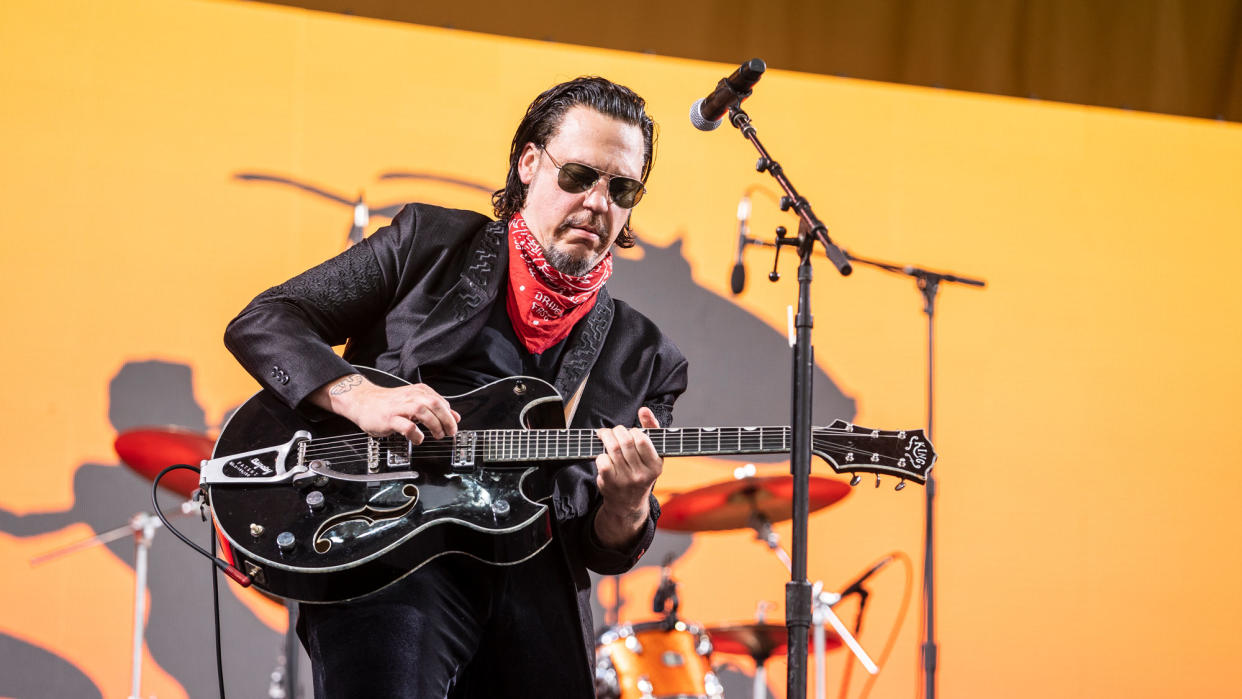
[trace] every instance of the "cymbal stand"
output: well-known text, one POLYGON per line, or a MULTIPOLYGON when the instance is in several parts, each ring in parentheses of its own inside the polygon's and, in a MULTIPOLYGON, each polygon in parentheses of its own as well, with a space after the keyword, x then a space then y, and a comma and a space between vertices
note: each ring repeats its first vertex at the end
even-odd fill
MULTIPOLYGON (((823 583, 817 580, 813 586, 811 622, 815 649, 816 699, 826 699, 826 641, 825 622, 829 623, 863 666, 873 675, 878 673, 878 668, 856 639, 831 608, 842 599, 840 594, 822 592, 823 583)), ((756 539, 764 543, 788 570, 792 571, 790 558, 781 545, 779 535, 772 529, 770 519, 758 508, 753 491, 745 493, 751 505, 751 527, 756 531, 756 539)), ((758 674, 760 665, 756 659, 758 674)))
MULTIPOLYGON (((144 512, 140 512, 133 515, 127 524, 30 559, 30 564, 34 566, 82 549, 111 542, 132 532, 135 542, 135 578, 133 640, 131 660, 131 686, 130 699, 140 699, 142 651, 144 641, 145 601, 147 586, 149 551, 155 532, 163 524, 157 516, 144 512)), ((165 516, 181 516, 193 513, 199 507, 195 501, 187 501, 180 504, 177 511, 165 511, 165 516)))
POLYGON ((145 512, 134 514, 130 524, 134 532, 135 546, 135 589, 130 699, 140 699, 142 652, 145 627, 145 601, 147 587, 148 561, 149 550, 156 529, 162 525, 159 518, 145 512))
POLYGON ((298 691, 298 663, 299 643, 296 632, 297 603, 290 600, 285 600, 285 606, 287 613, 287 628, 282 640, 282 651, 278 654, 276 666, 271 674, 271 681, 268 692, 268 699, 297 699, 298 691))

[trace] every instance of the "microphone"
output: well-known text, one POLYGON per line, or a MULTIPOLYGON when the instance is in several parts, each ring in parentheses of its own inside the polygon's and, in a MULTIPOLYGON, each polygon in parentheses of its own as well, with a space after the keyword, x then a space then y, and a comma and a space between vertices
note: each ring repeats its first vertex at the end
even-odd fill
POLYGON ((745 193, 739 202, 737 213, 739 228, 737 248, 735 263, 732 269, 730 280, 732 295, 739 295, 744 289, 746 276, 746 272, 743 262, 743 253, 748 243, 748 221, 751 209, 751 205, 749 193, 745 193))
POLYGON ((679 605, 679 600, 676 590, 676 583, 671 577, 670 565, 672 556, 668 555, 665 560, 661 573, 661 580, 654 595, 652 605, 652 612, 667 614, 668 619, 675 620, 679 605), (671 601, 671 608, 668 607, 671 601))
POLYGON ((730 107, 735 103, 739 103, 751 95, 753 86, 758 82, 766 69, 764 61, 758 58, 754 58, 742 65, 729 76, 721 80, 709 95, 695 102, 690 109, 690 119, 695 128, 704 131, 710 131, 719 127, 730 107))
POLYGON ((889 555, 882 559, 876 564, 856 580, 848 586, 840 593, 840 597, 843 598, 851 594, 860 593, 865 593, 862 584, 876 573, 882 568, 894 560, 895 556, 889 555))

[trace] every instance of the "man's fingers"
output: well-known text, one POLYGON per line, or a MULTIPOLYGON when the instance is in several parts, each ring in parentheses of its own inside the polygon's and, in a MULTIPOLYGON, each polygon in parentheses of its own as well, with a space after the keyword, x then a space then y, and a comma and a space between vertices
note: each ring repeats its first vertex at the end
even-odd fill
POLYGON ((456 427, 446 408, 443 412, 437 412, 433 406, 422 404, 416 406, 412 412, 411 418, 415 419, 420 423, 437 439, 443 438, 450 428, 456 427))
POLYGON ((638 412, 638 418, 640 425, 644 428, 659 428, 660 424, 652 410, 645 406, 642 406, 638 412))
POLYGON ((624 462, 632 467, 637 467, 640 463, 640 458, 634 435, 629 429, 621 426, 617 426, 613 428, 613 432, 616 438, 621 458, 624 462))
POLYGON ((394 433, 400 434, 409 440, 412 444, 417 445, 422 443, 424 439, 424 434, 420 431, 415 423, 410 420, 400 416, 394 416, 389 424, 394 433))

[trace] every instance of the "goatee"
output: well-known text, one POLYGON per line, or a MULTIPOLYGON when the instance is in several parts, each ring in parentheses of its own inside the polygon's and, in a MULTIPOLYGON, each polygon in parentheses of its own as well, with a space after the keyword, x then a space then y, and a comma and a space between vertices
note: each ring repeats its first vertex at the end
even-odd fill
POLYGON ((555 269, 563 274, 576 277, 585 276, 597 263, 597 255, 589 254, 579 257, 575 257, 553 245, 544 251, 545 260, 555 269))

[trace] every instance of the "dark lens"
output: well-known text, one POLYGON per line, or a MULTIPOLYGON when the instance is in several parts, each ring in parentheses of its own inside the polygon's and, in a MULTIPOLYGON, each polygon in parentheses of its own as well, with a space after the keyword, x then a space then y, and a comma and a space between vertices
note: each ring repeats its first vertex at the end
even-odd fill
POLYGON ((567 163, 561 166, 558 183, 563 190, 569 193, 580 193, 590 188, 599 179, 599 173, 584 165, 576 163, 567 163))
POLYGON ((631 178, 613 177, 609 184, 610 193, 615 203, 622 208, 632 208, 641 200, 644 190, 642 182, 631 178))

